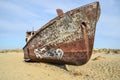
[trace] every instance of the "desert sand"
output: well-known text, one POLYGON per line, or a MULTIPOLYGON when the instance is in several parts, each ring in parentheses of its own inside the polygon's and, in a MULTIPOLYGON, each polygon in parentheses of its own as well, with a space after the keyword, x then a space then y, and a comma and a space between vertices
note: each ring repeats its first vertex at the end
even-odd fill
POLYGON ((38 62, 40 63, 30 63, 24 62, 23 57, 23 53, 21 52, 16 53, 14 52, 10 52, 6 53, 0 53, 0 80, 120 80, 120 53, 114 54, 116 53, 108 53, 110 54, 104 53, 96 53, 92 54, 92 56, 88 63, 84 65, 80 66, 69 65, 61 66, 56 65, 52 64, 44 63, 38 62), (66 70, 65 68, 66 66, 66 70))

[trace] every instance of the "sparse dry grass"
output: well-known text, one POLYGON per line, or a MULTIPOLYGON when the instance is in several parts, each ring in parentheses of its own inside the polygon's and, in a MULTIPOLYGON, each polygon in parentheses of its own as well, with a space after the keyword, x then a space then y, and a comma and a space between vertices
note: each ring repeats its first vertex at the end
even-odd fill
MULTIPOLYGON (((109 50, 109 53, 111 54, 102 53, 98 53, 96 49, 96 54, 92 54, 91 58, 88 62, 87 64, 80 66, 68 65, 60 66, 60 67, 53 64, 43 63, 42 62, 38 63, 27 63, 23 61, 24 56, 23 52, 18 53, 19 51, 23 51, 18 49, 16 50, 3 50, 3 55, 1 52, 0 57, 0 80, 30 80, 32 77, 32 80, 66 80, 120 80, 120 73, 119 68, 120 70, 120 63, 119 65, 120 59, 120 55, 118 51, 120 51, 120 50, 117 50, 117 53, 116 50, 109 50), (10 53, 13 52, 13 54, 10 53), (6 54, 4 53, 7 52, 6 54), (114 54, 115 53, 116 53, 118 54, 114 54), (21 75, 22 73, 22 77, 21 75)), ((101 48, 99 51, 103 51, 101 48)), ((108 50, 103 50, 106 51, 108 50)))
MULTIPOLYGON (((103 53, 110 54, 108 53, 120 54, 120 49, 110 49, 105 48, 101 49, 93 49, 93 54, 98 53, 103 53)), ((18 52, 23 52, 23 50, 21 49, 17 49, 9 50, 11 49, 6 49, 4 50, 0 50, 0 53, 4 53, 15 52, 20 53, 18 52)))
POLYGON ((24 51, 21 49, 17 49, 9 50, 11 49, 8 49, 4 50, 0 50, 0 53, 14 53, 12 52, 19 53, 24 51))
POLYGON ((98 53, 107 53, 105 54, 113 53, 111 54, 115 53, 113 54, 119 54, 120 53, 120 49, 108 49, 105 48, 101 49, 93 49, 93 54, 98 53))

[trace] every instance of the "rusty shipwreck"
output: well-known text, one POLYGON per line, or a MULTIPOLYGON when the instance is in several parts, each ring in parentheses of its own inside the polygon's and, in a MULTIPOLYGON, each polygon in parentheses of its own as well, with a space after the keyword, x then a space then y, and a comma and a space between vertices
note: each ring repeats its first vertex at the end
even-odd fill
POLYGON ((75 9, 69 11, 65 13, 60 9, 57 9, 57 12, 58 16, 50 21, 38 30, 36 31, 26 32, 26 44, 23 48, 24 54, 24 60, 26 61, 45 62, 61 64, 67 64, 80 65, 84 64, 89 60, 91 56, 94 43, 94 39, 95 35, 96 24, 99 18, 100 14, 100 9, 99 2, 94 2, 89 4, 88 4, 75 9))

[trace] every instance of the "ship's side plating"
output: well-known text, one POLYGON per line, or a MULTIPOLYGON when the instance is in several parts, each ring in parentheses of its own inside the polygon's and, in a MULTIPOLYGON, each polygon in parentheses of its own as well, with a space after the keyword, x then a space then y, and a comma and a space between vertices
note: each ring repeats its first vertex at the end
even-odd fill
POLYGON ((58 63, 65 64, 63 63, 74 64, 79 65, 84 64, 88 61, 91 55, 94 41, 95 32, 96 24, 98 20, 100 13, 100 9, 98 1, 93 3, 89 4, 75 9, 67 12, 59 16, 52 20, 36 32, 36 33, 27 43, 23 49, 24 49, 24 56, 25 60, 38 61, 49 62, 58 63))

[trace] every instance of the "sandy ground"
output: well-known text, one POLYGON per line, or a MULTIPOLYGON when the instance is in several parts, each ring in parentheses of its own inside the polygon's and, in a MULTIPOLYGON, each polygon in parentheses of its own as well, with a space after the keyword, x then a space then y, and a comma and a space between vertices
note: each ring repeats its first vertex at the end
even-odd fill
POLYGON ((66 65, 67 70, 65 70, 63 66, 57 66, 52 64, 42 63, 27 63, 23 61, 23 53, 0 53, 0 80, 120 80, 120 54, 111 54, 99 53, 93 54, 90 61, 86 64, 82 66, 80 66, 66 65))

